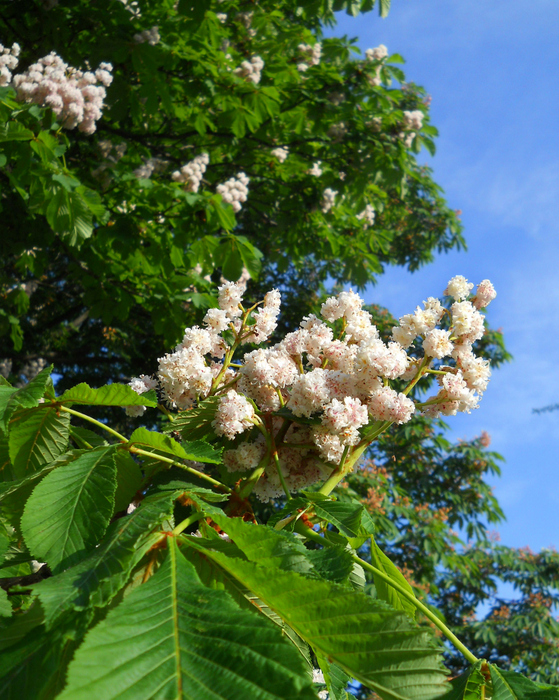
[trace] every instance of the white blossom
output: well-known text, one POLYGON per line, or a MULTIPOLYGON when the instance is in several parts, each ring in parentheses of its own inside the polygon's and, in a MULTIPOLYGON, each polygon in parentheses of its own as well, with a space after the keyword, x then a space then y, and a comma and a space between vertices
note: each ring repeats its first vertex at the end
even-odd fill
POLYGON ((224 183, 217 186, 216 190, 222 197, 224 201, 231 204, 235 212, 240 212, 243 203, 247 201, 248 193, 248 186, 250 179, 244 172, 239 172, 235 178, 231 178, 224 183))
POLYGON ((26 71, 14 77, 13 84, 19 101, 51 108, 65 128, 72 129, 76 127, 81 131, 89 135, 96 130, 96 122, 101 118, 106 94, 105 88, 112 83, 112 64, 102 63, 95 72, 88 71, 84 72, 67 65, 56 53, 52 52, 30 66, 26 71))
POLYGON ((180 168, 181 169, 172 173, 172 178, 175 182, 184 183, 186 186, 187 191, 197 193, 204 174, 209 163, 209 156, 207 153, 203 153, 192 160, 180 168))
POLYGON ((154 45, 158 44, 161 38, 158 30, 158 26, 154 26, 148 30, 143 30, 142 32, 135 34, 133 38, 136 43, 149 43, 150 45, 154 45))

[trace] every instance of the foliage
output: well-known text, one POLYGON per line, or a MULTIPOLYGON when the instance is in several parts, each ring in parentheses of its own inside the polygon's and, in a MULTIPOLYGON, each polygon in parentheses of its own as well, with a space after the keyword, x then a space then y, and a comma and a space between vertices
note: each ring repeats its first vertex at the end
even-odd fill
POLYGON ((3 292, 0 332, 8 338, 3 353, 15 381, 29 373, 29 363, 54 363, 65 387, 82 380, 96 385, 132 376, 154 363, 161 350, 179 341, 183 328, 215 301, 215 287, 204 277, 238 279, 244 266, 268 290, 271 276, 286 272, 290 282, 313 267, 312 293, 331 278, 363 286, 393 262, 414 268, 431 260, 434 252, 463 245, 458 218, 447 206, 428 168, 418 166, 417 155, 423 146, 432 151, 436 129, 428 121, 428 100, 421 88, 406 83, 398 54, 378 61, 363 60, 351 39, 324 38, 320 63, 300 72, 301 43, 312 45, 322 39, 321 24, 333 24, 335 9, 370 10, 374 2, 267 1, 256 4, 242 0, 219 3, 158 1, 134 13, 131 6, 112 0, 108 7, 80 1, 29 5, 18 0, 6 7, 0 19, 2 42, 21 44, 20 69, 54 50, 73 66, 111 61, 115 77, 95 135, 64 131, 48 109, 16 102, 11 87, 0 91, 0 121, 4 127, 0 154, 4 253, 1 276, 3 292), (217 186, 243 170, 250 178, 248 199, 237 214, 216 192, 217 186), (172 179, 172 173, 203 152, 209 154, 209 164, 197 192, 172 179), (261 82, 256 85, 235 74, 236 67, 252 55, 264 60, 261 82), (404 124, 404 110, 424 113, 425 123, 408 146, 403 139, 414 134, 404 124), (156 24, 162 40, 155 45, 135 42, 134 35, 156 24), (321 209, 325 189, 337 190, 335 206, 327 213, 321 209), (369 203, 377 211, 374 227, 357 217, 369 203), (284 163, 271 153, 280 146, 290 150, 284 163), (317 177, 308 173, 319 160, 323 174, 317 177))
MULTIPOLYGON (((350 679, 361 681, 357 693, 392 698, 556 698, 559 675, 556 651, 557 553, 510 549, 493 543, 486 527, 504 517, 485 480, 488 473, 498 474, 499 455, 487 451, 487 436, 452 445, 444 423, 419 417, 385 432, 369 449, 366 469, 349 474, 335 495, 321 500, 313 490, 265 505, 242 497, 221 466, 221 444, 206 441, 215 405, 206 405, 168 424, 150 419, 132 432, 121 407, 157 405, 155 394, 138 395, 119 381, 153 368, 156 358, 215 303, 219 276, 236 280, 246 267, 254 299, 273 286, 282 289, 285 311, 277 337, 294 328, 303 312, 316 312, 327 283, 366 285, 390 263, 417 269, 439 252, 462 246, 461 225, 418 155, 422 147, 433 153, 436 128, 430 124, 424 89, 405 82, 400 55, 366 61, 349 38, 323 38, 322 27, 335 25, 335 11, 368 12, 375 0, 228 0, 218 3, 160 0, 138 10, 136 3, 25 3, 15 0, 0 13, 1 41, 21 43, 20 70, 53 50, 74 66, 111 61, 115 77, 97 133, 88 136, 65 130, 50 109, 18 102, 12 87, 0 87, 0 177, 4 254, 1 264, 0 334, 3 339, 1 372, 13 381, 0 384, 0 609, 1 627, 0 696, 8 698, 140 697, 309 698, 326 686, 332 699, 343 700, 350 679), (235 212, 216 187, 243 171, 250 177, 248 200, 235 212), (197 192, 173 179, 172 173, 205 152, 210 162, 197 192), (265 62, 259 84, 248 83, 234 69, 255 55, 265 62), (322 43, 322 60, 300 71, 300 44, 322 43), (138 43, 133 35, 158 25, 160 43, 138 43), (496 596, 498 581, 510 583, 518 595, 511 602, 496 596), (423 126, 411 134, 404 113, 422 112, 423 126), (336 190, 335 207, 324 211, 324 190, 336 190), (464 647, 440 642, 455 633, 481 661, 464 647), (374 226, 359 217, 368 204, 375 209, 374 226), (322 670, 326 684, 312 686, 312 668, 322 670), (447 683, 442 659, 457 678, 447 683), (272 153, 279 148, 289 149, 284 162, 272 153), (57 396, 48 364, 56 365, 57 396), (308 173, 320 161, 320 176, 308 173)), ((496 365, 509 358, 500 334, 488 329, 477 350, 496 365)), ((385 309, 370 309, 384 339, 396 322, 385 309)), ((385 17, 390 0, 380 0, 378 10, 385 17)))

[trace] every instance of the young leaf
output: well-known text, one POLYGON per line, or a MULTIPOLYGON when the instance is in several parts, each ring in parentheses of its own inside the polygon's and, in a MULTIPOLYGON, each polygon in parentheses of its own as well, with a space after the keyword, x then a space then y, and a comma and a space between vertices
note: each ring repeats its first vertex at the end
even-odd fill
POLYGON ((297 653, 281 636, 281 632, 256 615, 241 610, 224 591, 211 590, 202 585, 193 567, 180 552, 174 539, 170 538, 168 557, 154 576, 145 584, 136 589, 96 627, 90 632, 69 668, 67 687, 58 700, 90 700, 93 696, 108 700, 129 697, 145 700, 156 697, 228 700, 245 700, 249 698, 303 700, 315 698, 309 678, 297 653))
MULTIPOLYGON (((415 595, 411 586, 397 567, 380 549, 371 536, 371 564, 386 574, 398 584, 414 596, 415 595)), ((381 578, 373 573, 374 581, 378 597, 383 600, 391 604, 395 609, 402 610, 414 620, 416 608, 411 602, 381 578)))
POLYGON ((220 552, 206 550, 206 556, 210 557, 236 578, 282 618, 294 631, 319 653, 332 660, 348 673, 387 700, 400 700, 404 698, 436 698, 446 693, 445 672, 430 629, 414 627, 403 612, 394 610, 382 602, 334 583, 306 577, 294 572, 276 569, 271 577, 269 569, 238 558, 229 558, 220 552))
POLYGON ((47 562, 53 572, 67 568, 82 557, 84 552, 94 547, 105 532, 113 512, 116 483, 116 468, 114 460, 115 445, 91 449, 68 464, 60 467, 45 477, 35 489, 26 504, 21 523, 22 533, 30 551, 39 560, 47 562))
POLYGON ((81 383, 64 392, 61 396, 56 399, 57 403, 69 404, 73 403, 87 405, 122 406, 142 406, 157 407, 157 402, 144 395, 138 395, 130 386, 116 383, 104 386, 97 389, 90 388, 86 383, 81 383))

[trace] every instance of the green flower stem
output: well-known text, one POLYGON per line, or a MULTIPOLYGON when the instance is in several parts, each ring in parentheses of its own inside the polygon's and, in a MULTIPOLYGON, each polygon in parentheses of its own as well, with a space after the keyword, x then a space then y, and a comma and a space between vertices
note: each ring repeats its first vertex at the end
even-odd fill
MULTIPOLYGON (((472 664, 477 663, 478 659, 430 609, 426 605, 416 598, 414 594, 408 591, 384 572, 359 557, 355 553, 352 556, 353 561, 359 564, 364 568, 368 570, 376 576, 382 579, 410 602, 432 622, 464 657, 472 664)), ((305 537, 324 546, 334 546, 313 530, 299 523, 298 523, 294 529, 305 537)))
POLYGON ((204 517, 204 512, 198 511, 193 513, 187 518, 180 523, 174 528, 173 533, 174 536, 178 536, 180 534, 188 527, 192 524, 198 521, 204 517))
POLYGON ((285 493, 286 497, 288 501, 292 499, 291 495, 286 483, 285 478, 282 472, 277 452, 277 450, 275 450, 273 456, 279 478, 285 493))
POLYGON ((361 456, 370 443, 368 440, 363 446, 358 446, 348 459, 342 461, 340 465, 333 472, 319 490, 320 494, 329 495, 332 491, 347 474, 352 470, 354 465, 361 456))
POLYGON ((122 442, 128 442, 128 439, 119 433, 108 426, 97 420, 87 415, 65 406, 61 404, 56 406, 61 410, 75 416, 87 421, 108 432, 119 439, 122 442))
POLYGON ((149 457, 173 466, 177 466, 193 475, 210 483, 217 488, 228 493, 233 493, 232 489, 219 481, 206 474, 175 460, 132 446, 126 448, 129 452, 140 455, 149 457))

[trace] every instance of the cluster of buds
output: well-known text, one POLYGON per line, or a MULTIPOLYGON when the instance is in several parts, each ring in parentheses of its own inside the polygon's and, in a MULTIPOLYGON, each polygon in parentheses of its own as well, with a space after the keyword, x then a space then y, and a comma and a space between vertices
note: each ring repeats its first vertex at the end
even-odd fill
POLYGON ((148 30, 144 30, 134 35, 134 41, 139 44, 148 42, 147 43, 151 45, 155 45, 158 44, 161 38, 158 30, 158 26, 154 26, 148 30))
POLYGON ((321 211, 324 213, 328 213, 335 203, 335 198, 338 193, 330 188, 326 188, 323 193, 321 205, 321 211))
POLYGON ((96 122, 100 119, 106 95, 105 87, 112 83, 112 64, 102 63, 95 72, 88 71, 84 72, 69 66, 55 53, 51 53, 30 66, 27 71, 14 77, 13 82, 19 101, 51 108, 65 128, 72 129, 77 126, 83 133, 90 134, 96 130, 96 122))
POLYGON ((217 186, 216 190, 222 197, 224 201, 231 204, 236 213, 240 211, 243 203, 247 201, 249 178, 245 173, 242 172, 237 174, 236 178, 231 178, 224 183, 217 186))
POLYGON ((279 162, 282 163, 286 160, 289 154, 289 149, 286 147, 279 147, 271 151, 271 154, 278 159, 279 162))
POLYGON ((303 43, 298 46, 298 51, 305 58, 296 65, 299 72, 306 72, 310 67, 318 65, 320 61, 322 49, 321 43, 318 42, 313 45, 305 44, 303 43))
POLYGON ((258 56, 254 56, 248 61, 243 61, 240 66, 233 71, 233 73, 251 82, 256 85, 260 82, 262 70, 264 66, 264 61, 258 56))
POLYGON ((364 210, 360 213, 356 215, 356 218, 364 221, 366 228, 373 225, 375 220, 375 210, 373 206, 369 204, 367 204, 364 210))
POLYGON ((10 49, 0 44, 0 86, 6 86, 12 81, 12 72, 18 65, 18 59, 20 52, 20 46, 15 42, 10 49))
POLYGON ((141 376, 130 383, 139 394, 157 386, 170 406, 186 411, 211 395, 218 398, 211 428, 225 441, 224 466, 230 472, 241 473, 259 469, 262 473, 253 491, 263 501, 300 489, 339 472, 348 463, 350 469, 366 447, 392 423, 405 424, 417 410, 429 416, 443 415, 474 409, 489 380, 489 362, 475 355, 471 346, 483 335, 483 316, 478 312, 496 296, 490 281, 480 283, 475 296, 469 300, 471 286, 463 277, 454 277, 444 292, 455 300, 448 312, 438 299, 430 298, 415 313, 403 317, 393 331, 393 340, 385 344, 358 294, 348 290, 324 301, 320 316, 305 316, 298 329, 289 333, 275 345, 250 351, 233 364, 233 356, 244 343, 265 343, 276 328, 281 299, 278 290, 269 291, 262 302, 246 309, 242 306, 245 282, 226 282, 219 288, 218 308, 208 310, 201 327, 186 328, 183 340, 173 352, 160 358, 157 379, 141 376), (407 394, 425 374, 434 374, 440 382, 440 392, 422 403, 415 403, 407 394), (415 356, 420 344, 415 343, 413 357, 406 351, 418 338, 422 339, 423 357, 415 356), (448 328, 437 328, 445 317, 451 318, 448 328), (440 363, 447 356, 451 365, 440 363), (389 384, 398 379, 397 389, 389 384))
POLYGON ((187 191, 197 193, 204 174, 209 163, 209 156, 207 153, 203 153, 185 165, 180 168, 180 170, 173 172, 172 177, 174 181, 186 184, 187 191))

